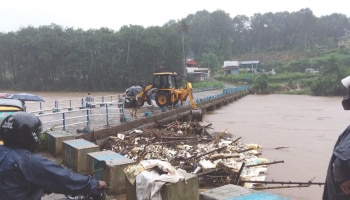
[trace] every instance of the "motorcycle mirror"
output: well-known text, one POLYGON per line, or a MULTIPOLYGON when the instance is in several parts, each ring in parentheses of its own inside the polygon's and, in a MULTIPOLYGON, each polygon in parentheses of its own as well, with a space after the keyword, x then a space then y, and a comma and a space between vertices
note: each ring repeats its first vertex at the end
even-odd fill
POLYGON ((350 76, 347 76, 347 77, 341 80, 341 81, 344 86, 344 87, 349 88, 350 88, 350 76))
POLYGON ((350 96, 350 76, 346 76, 348 77, 342 79, 341 81, 344 86, 344 87, 348 88, 348 91, 349 95, 347 96, 350 96))

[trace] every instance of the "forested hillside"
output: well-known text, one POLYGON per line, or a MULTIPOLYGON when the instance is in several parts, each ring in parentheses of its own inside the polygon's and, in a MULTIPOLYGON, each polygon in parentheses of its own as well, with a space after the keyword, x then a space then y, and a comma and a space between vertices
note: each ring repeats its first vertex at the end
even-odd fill
POLYGON ((193 58, 199 61, 201 67, 208 67, 214 71, 218 71, 226 60, 259 60, 268 67, 281 67, 285 70, 296 70, 282 64, 288 62, 290 66, 294 65, 289 63, 294 60, 298 62, 304 60, 307 56, 329 51, 338 48, 337 39, 348 34, 350 30, 349 18, 343 14, 337 13, 328 16, 316 17, 309 8, 291 13, 287 12, 256 14, 252 16, 231 16, 220 10, 211 13, 205 10, 186 16, 180 20, 172 20, 160 27, 144 27, 137 25, 126 25, 116 32, 107 28, 84 30, 61 26, 57 24, 45 25, 38 27, 25 27, 15 32, 0 33, 0 88, 8 90, 40 90, 47 91, 52 90, 79 91, 120 91, 132 85, 144 85, 151 81, 153 72, 162 71, 175 71, 179 73, 181 78, 184 74, 184 58, 193 58))

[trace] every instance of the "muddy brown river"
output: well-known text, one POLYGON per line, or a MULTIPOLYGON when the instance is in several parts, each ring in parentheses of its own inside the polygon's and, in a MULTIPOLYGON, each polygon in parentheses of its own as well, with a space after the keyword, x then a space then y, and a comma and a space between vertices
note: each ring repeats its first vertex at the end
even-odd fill
MULTIPOLYGON (((324 182, 328 163, 333 146, 339 134, 349 125, 350 119, 350 112, 344 111, 341 105, 341 101, 342 97, 317 97, 302 95, 248 95, 230 104, 224 106, 212 112, 206 114, 204 118, 204 123, 212 123, 215 131, 222 131, 226 129, 235 136, 242 137, 241 141, 245 143, 256 143, 263 146, 262 157, 269 158, 270 162, 283 160, 285 162, 269 166, 266 176, 266 181, 285 181, 306 182, 310 181, 317 182, 324 182)), ((320 200, 323 192, 323 186, 312 185, 308 187, 296 188, 269 189, 265 191, 289 197, 298 200, 320 200)), ((42 92, 33 92, 46 100, 46 102, 62 99, 77 98, 81 98, 85 97, 86 93, 64 93, 42 92)), ((114 95, 116 94, 102 93, 91 93, 95 96, 114 95)), ((271 187, 280 185, 267 185, 271 187)))
MULTIPOLYGON (((332 148, 339 134, 349 125, 350 119, 350 112, 344 111, 341 105, 341 101, 342 97, 317 97, 301 95, 249 95, 237 101, 207 114, 204 121, 208 123, 213 123, 213 128, 218 131, 227 129, 234 135, 241 136, 244 143, 259 143, 263 148, 262 157, 269 158, 270 162, 283 160, 285 162, 281 164, 269 165, 266 181, 287 181, 306 182, 311 180, 314 182, 324 182, 329 159, 331 155, 332 148), (288 147, 277 150, 276 147, 288 147)), ((289 197, 298 200, 320 200, 323 192, 323 186, 313 185, 309 187, 276 189, 270 189, 265 191, 274 193, 289 197)), ((282 186, 280 185, 268 185, 271 186, 282 186)))

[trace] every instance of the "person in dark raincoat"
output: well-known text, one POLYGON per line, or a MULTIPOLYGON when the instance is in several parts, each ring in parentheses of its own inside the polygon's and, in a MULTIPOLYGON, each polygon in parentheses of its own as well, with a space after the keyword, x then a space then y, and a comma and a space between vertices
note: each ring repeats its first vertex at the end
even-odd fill
MULTIPOLYGON (((323 194, 323 200, 350 200, 350 125, 344 131, 338 138, 333 149, 333 152, 329 164, 327 172, 326 181, 323 194)), ((350 110, 350 92, 348 96, 343 98, 342 103, 344 110, 350 110)), ((350 76, 342 80, 344 86, 350 89, 350 76)))
POLYGON ((331 159, 328 167, 325 188, 324 186, 323 200, 350 200, 350 126, 348 126, 346 130, 340 135, 335 145, 331 159))
POLYGON ((106 183, 95 179, 90 176, 77 173, 40 155, 34 154, 33 153, 38 145, 41 132, 42 123, 35 115, 25 112, 17 112, 12 115, 7 116, 0 125, 0 138, 4 141, 4 145, 0 145, 0 200, 40 200, 44 193, 73 194, 93 194, 97 193, 99 188, 106 187, 106 183))
POLYGON ((142 88, 141 86, 133 86, 129 88, 125 90, 125 92, 128 97, 130 98, 132 107, 133 108, 131 114, 132 117, 137 117, 137 108, 139 107, 138 102, 138 100, 137 95, 141 92, 142 88))

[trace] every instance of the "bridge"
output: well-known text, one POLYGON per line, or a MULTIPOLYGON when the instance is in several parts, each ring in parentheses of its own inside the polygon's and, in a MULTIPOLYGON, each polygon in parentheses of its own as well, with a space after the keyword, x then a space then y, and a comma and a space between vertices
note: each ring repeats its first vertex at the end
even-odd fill
MULTIPOLYGON (((118 133, 126 132, 136 128, 140 128, 141 127, 145 128, 150 127, 154 127, 158 123, 166 123, 170 121, 176 120, 190 120, 190 113, 191 107, 188 102, 187 104, 177 108, 166 111, 162 111, 150 116, 134 119, 124 123, 121 123, 115 126, 107 127, 103 129, 97 130, 92 133, 82 134, 76 138, 82 138, 91 141, 103 140, 109 136, 114 136, 118 133)), ((245 86, 241 86, 243 87, 227 88, 223 89, 222 92, 214 95, 211 95, 196 99, 197 107, 202 110, 204 114, 209 111, 212 111, 225 105, 233 102, 248 94, 249 94, 249 87, 245 86)))
MULTIPOLYGON (((43 123, 43 130, 61 129, 73 133, 77 133, 77 137, 85 138, 91 141, 92 136, 91 132, 94 131, 98 138, 104 138, 109 136, 116 132, 124 132, 138 127, 147 126, 153 126, 157 123, 161 123, 177 119, 182 119, 189 120, 191 107, 189 101, 183 102, 183 105, 179 104, 174 108, 158 108, 151 112, 150 106, 146 105, 138 109, 139 117, 136 118, 130 117, 131 109, 124 108, 122 98, 118 95, 105 96, 95 97, 94 108, 90 109, 85 106, 84 98, 70 99, 62 99, 51 102, 42 102, 38 105, 34 103, 30 105, 31 109, 27 111, 39 117, 43 123), (81 135, 79 133, 86 133, 81 135)), ((217 108, 234 101, 249 93, 249 86, 241 86, 239 87, 231 87, 222 89, 214 88, 206 88, 196 89, 193 93, 197 106, 203 113, 214 110, 217 108)))

